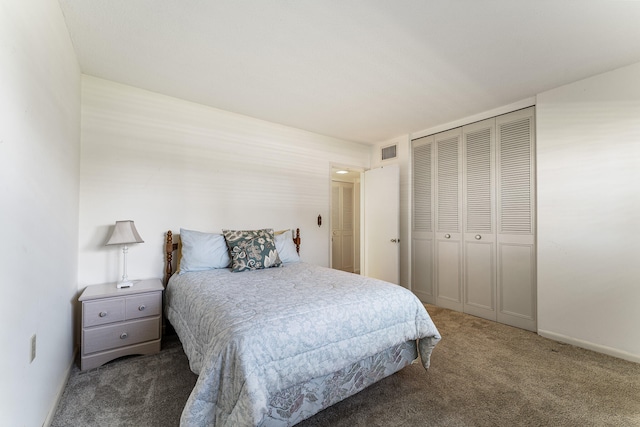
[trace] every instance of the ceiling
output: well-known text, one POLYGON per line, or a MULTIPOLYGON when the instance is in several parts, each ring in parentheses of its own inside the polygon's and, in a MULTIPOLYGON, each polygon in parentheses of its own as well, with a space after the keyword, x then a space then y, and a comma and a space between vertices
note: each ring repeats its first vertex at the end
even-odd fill
POLYGON ((536 94, 564 84, 640 61, 640 0, 498 0, 494 1, 370 0, 59 0, 83 73, 264 120, 360 143, 375 143, 422 130, 528 98, 536 94))

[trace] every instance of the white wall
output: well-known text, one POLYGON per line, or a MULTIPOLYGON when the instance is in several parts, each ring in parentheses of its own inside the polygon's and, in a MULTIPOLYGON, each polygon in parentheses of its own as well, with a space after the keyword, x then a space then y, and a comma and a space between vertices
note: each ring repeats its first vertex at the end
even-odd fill
POLYGON ((560 87, 537 95, 538 256, 538 328, 541 335, 640 362, 640 181, 640 63, 560 87))
POLYGON ((347 164, 362 167, 369 167, 369 147, 242 116, 84 75, 82 89, 82 136, 79 243, 79 286, 117 280, 122 273, 120 248, 104 246, 115 220, 133 219, 145 243, 130 246, 128 256, 129 278, 160 277, 163 271, 163 243, 166 230, 177 232, 182 228, 218 232, 223 228, 300 228, 303 239, 301 253, 303 260, 325 266, 329 264, 329 222, 325 221, 320 229, 317 225, 317 216, 329 217, 330 163, 347 164))
POLYGON ((3 0, 0 9, 0 222, 3 234, 0 249, 0 313, 2 353, 0 357, 0 426, 40 426, 45 423, 66 380, 73 354, 73 307, 77 294, 77 240, 80 132, 80 72, 58 2, 54 0, 3 0), (37 352, 35 360, 30 364, 30 341, 33 334, 37 336, 37 352))

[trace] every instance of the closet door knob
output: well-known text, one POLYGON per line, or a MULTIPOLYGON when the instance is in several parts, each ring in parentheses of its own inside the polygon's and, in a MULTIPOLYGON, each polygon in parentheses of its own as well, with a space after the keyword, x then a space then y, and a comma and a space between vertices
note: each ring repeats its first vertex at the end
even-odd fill
POLYGON ((479 234, 475 236, 476 241, 477 240, 481 240, 481 234, 480 236, 479 234))
POLYGON ((446 234, 443 236, 447 239, 448 239, 452 236, 450 234, 446 234))

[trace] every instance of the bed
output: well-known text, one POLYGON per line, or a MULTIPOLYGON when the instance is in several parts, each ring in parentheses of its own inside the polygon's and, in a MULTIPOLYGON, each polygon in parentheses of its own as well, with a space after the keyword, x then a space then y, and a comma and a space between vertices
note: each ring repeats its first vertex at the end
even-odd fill
POLYGON ((210 253, 217 247, 219 259, 212 268, 193 262, 193 231, 180 229, 181 249, 171 231, 167 232, 165 279, 165 314, 181 341, 192 371, 199 376, 182 414, 180 426, 274 426, 293 425, 415 362, 429 368, 431 352, 441 337, 422 303, 409 291, 402 287, 378 280, 302 262, 299 258, 300 232, 288 230, 278 234, 270 230, 275 250, 263 252, 263 265, 244 268, 237 272, 235 259, 238 251, 230 239, 224 241, 228 250, 225 259, 219 234, 205 233, 210 238, 205 252, 210 253), (174 267, 176 250, 181 253, 178 267, 174 267))

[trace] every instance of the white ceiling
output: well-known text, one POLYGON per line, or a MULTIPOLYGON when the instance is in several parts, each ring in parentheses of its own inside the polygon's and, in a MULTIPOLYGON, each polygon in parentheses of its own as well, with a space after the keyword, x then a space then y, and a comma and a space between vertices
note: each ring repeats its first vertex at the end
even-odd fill
POLYGON ((373 143, 425 129, 525 99, 546 90, 599 73, 640 61, 640 0, 498 0, 494 1, 362 0, 59 0, 83 73, 237 113, 351 141, 373 143))

